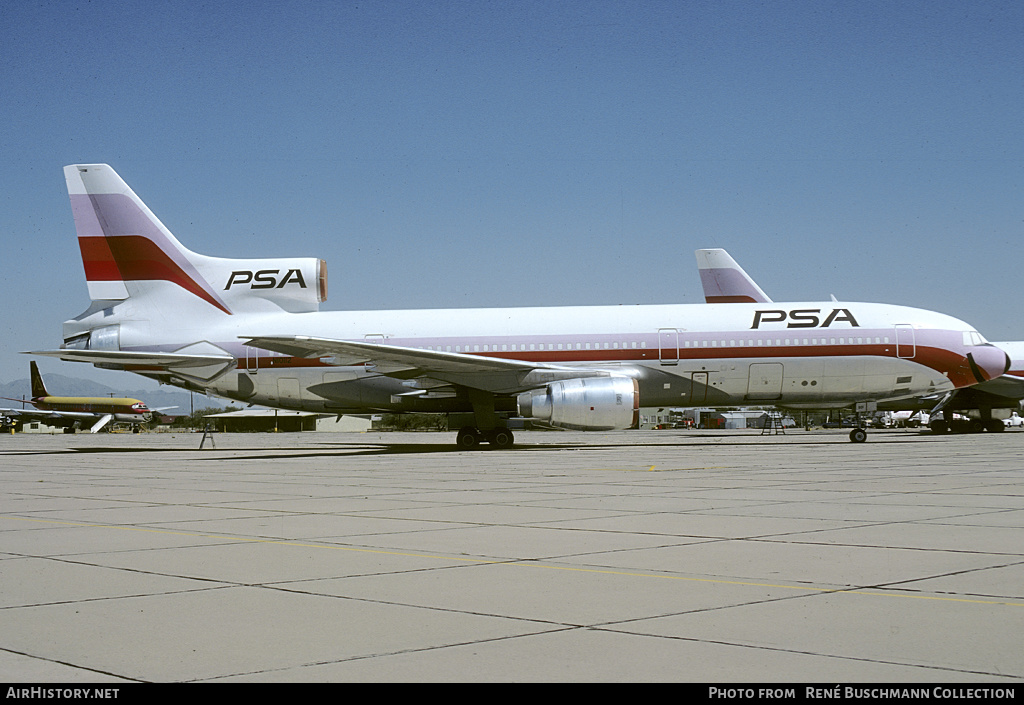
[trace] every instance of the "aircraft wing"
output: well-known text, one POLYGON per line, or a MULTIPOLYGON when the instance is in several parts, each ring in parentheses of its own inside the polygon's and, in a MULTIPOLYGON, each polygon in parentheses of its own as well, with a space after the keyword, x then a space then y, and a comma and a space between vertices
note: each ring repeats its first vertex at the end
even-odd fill
POLYGON ((58 427, 71 426, 78 422, 92 421, 96 418, 96 414, 88 414, 84 412, 59 412, 51 410, 0 408, 0 415, 23 418, 41 421, 49 425, 58 427))
POLYGON ((294 356, 313 358, 318 357, 332 365, 351 365, 364 364, 379 374, 402 379, 427 378, 448 383, 495 393, 508 394, 534 389, 555 380, 589 377, 610 376, 609 371, 591 368, 548 366, 518 360, 420 349, 366 342, 356 342, 298 336, 271 336, 246 339, 246 345, 294 356))
POLYGON ((21 416, 40 419, 49 419, 53 420, 71 418, 64 414, 53 411, 44 411, 32 409, 6 408, 0 408, 0 414, 10 416, 21 416))
POLYGON ((108 364, 124 366, 185 367, 199 367, 236 360, 231 355, 201 355, 170 353, 133 352, 129 351, 108 350, 61 349, 48 351, 31 351, 23 354, 55 357, 66 361, 87 362, 95 364, 108 364))
POLYGON ((0 408, 0 415, 27 417, 45 422, 52 426, 73 426, 76 422, 85 423, 92 423, 91 432, 96 433, 109 423, 114 418, 114 414, 99 414, 87 412, 43 410, 15 409, 8 409, 0 408))

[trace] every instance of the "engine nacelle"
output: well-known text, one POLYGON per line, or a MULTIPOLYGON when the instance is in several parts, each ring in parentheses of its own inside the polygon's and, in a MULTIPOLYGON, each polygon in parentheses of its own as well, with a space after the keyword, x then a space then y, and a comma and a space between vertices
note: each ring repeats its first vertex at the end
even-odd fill
POLYGON ((538 419, 560 428, 585 431, 618 430, 637 427, 639 420, 639 386, 637 380, 627 377, 597 377, 572 379, 553 382, 540 389, 520 394, 517 399, 520 416, 538 419))

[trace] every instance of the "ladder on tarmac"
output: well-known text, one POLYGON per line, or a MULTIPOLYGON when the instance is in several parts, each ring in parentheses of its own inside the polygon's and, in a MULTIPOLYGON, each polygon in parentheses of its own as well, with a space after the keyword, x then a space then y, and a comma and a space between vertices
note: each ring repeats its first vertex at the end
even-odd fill
POLYGON ((780 434, 785 435, 785 428, 783 424, 783 417, 781 413, 777 412, 769 412, 765 415, 762 428, 761 435, 776 435, 780 434))

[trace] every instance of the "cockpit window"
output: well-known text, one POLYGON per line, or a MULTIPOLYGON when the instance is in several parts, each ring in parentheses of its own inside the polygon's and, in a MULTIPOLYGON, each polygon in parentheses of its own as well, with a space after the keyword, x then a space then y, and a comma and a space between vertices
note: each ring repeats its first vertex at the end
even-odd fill
POLYGON ((963 334, 963 344, 966 346, 974 346, 987 344, 988 342, 981 334, 976 331, 965 331, 963 334))

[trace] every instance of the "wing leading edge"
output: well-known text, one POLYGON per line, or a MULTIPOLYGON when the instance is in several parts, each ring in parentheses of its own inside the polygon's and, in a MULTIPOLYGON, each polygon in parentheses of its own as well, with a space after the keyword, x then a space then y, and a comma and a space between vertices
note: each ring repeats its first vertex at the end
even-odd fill
POLYGON ((561 367, 536 364, 524 361, 461 353, 454 353, 365 342, 356 342, 300 336, 266 336, 246 339, 246 345, 293 356, 322 359, 332 365, 366 365, 379 374, 402 379, 424 377, 443 382, 498 394, 511 394, 537 388, 552 381, 594 377, 607 377, 612 375, 606 370, 583 367, 561 367))

